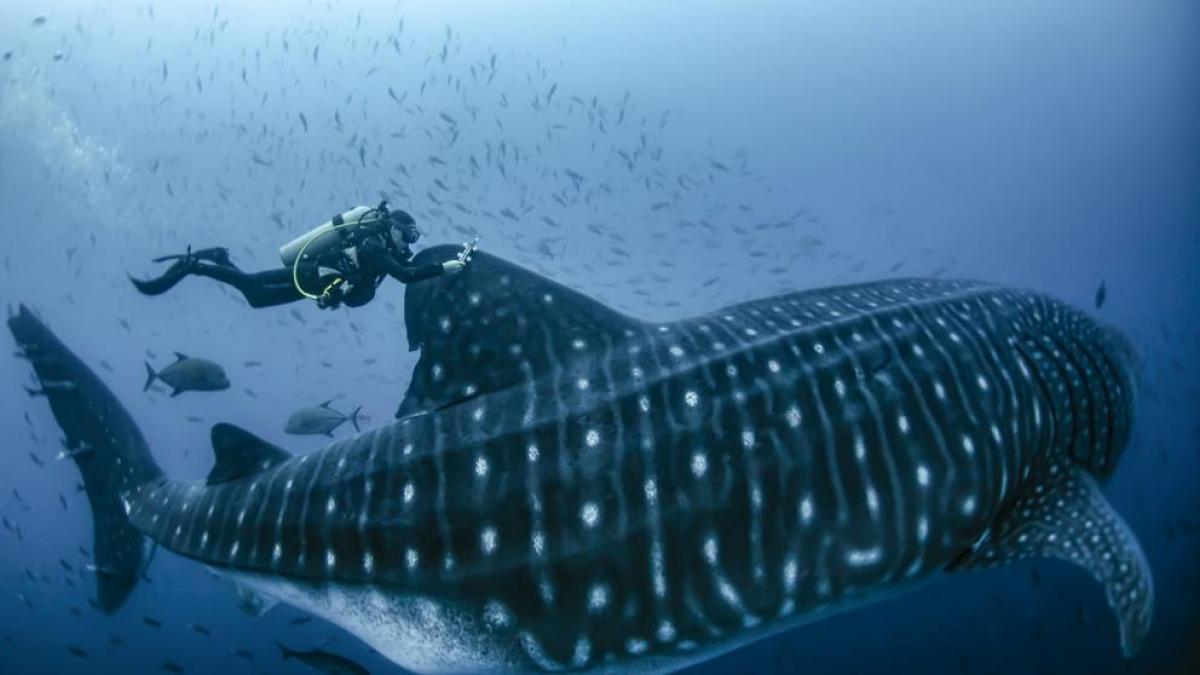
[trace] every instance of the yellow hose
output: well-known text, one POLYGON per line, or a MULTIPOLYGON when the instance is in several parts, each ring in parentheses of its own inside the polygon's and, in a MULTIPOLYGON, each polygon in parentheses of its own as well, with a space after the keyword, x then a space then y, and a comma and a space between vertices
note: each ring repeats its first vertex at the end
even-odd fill
POLYGON ((316 234, 303 244, 293 264, 293 282, 294 286, 299 293, 306 298, 316 300, 322 296, 310 293, 304 289, 299 280, 298 275, 298 270, 307 248, 315 241, 323 236, 345 225, 338 226, 334 226, 325 232, 316 234))

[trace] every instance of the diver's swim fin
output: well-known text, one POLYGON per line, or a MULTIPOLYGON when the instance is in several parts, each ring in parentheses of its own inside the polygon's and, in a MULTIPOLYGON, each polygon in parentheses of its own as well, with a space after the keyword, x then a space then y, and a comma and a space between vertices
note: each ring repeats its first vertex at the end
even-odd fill
POLYGON ((153 262, 158 263, 177 260, 202 260, 229 267, 235 267, 230 259, 228 249, 224 247, 212 247, 193 251, 189 248, 185 254, 175 254, 163 256, 153 259, 153 262))
POLYGON ((162 294, 171 289, 194 270, 197 262, 194 257, 180 257, 160 276, 149 279, 137 279, 131 276, 130 280, 140 293, 153 296, 162 294))
POLYGON ((189 247, 186 253, 162 256, 154 259, 153 262, 175 261, 161 276, 150 279, 138 279, 130 277, 132 283, 144 295, 159 295, 171 289, 185 277, 195 272, 203 261, 217 266, 238 269, 230 260, 228 249, 221 247, 214 247, 193 251, 189 247))

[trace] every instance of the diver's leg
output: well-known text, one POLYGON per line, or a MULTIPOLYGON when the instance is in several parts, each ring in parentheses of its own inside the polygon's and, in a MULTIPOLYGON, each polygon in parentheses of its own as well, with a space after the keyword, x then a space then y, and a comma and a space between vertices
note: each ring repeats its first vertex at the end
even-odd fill
POLYGON ((246 273, 232 266, 200 263, 196 266, 193 273, 223 282, 239 290, 251 306, 257 308, 275 306, 290 303, 304 297, 295 286, 291 268, 283 268, 255 273, 246 273))

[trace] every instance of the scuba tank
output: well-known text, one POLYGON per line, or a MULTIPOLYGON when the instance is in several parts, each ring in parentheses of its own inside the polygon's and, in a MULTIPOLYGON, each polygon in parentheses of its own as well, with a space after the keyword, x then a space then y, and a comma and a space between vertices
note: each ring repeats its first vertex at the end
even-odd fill
POLYGON ((336 216, 310 231, 281 246, 279 252, 283 265, 291 268, 299 262, 302 252, 306 263, 319 260, 332 251, 352 245, 360 238, 355 231, 362 226, 376 225, 385 214, 375 207, 358 206, 336 216))
POLYGON ((344 252, 355 247, 363 240, 387 227, 389 214, 385 201, 376 207, 359 206, 342 213, 281 247, 279 253, 284 266, 292 268, 294 285, 301 294, 312 299, 323 299, 344 282, 343 274, 349 270, 340 269, 340 263, 344 263, 344 252), (333 281, 321 288, 306 289, 301 283, 301 266, 310 272, 317 271, 318 278, 322 276, 319 270, 329 266, 333 281))

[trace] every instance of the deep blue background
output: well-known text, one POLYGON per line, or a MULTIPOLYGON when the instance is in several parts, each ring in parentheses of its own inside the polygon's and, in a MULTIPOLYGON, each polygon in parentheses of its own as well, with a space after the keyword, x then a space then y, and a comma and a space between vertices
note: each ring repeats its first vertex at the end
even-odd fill
MULTIPOLYGON (((1043 290, 1088 308, 1102 278, 1110 291, 1100 316, 1130 334, 1143 357, 1135 437, 1106 493, 1140 537, 1155 574, 1159 609, 1143 653, 1125 662, 1101 591, 1080 571, 1050 561, 951 575, 904 596, 781 635, 699 667, 701 672, 1158 673, 1200 669, 1200 309, 1200 6, 1189 0, 967 3, 943 1, 694 2, 294 3, 7 2, 0 4, 0 133, 0 302, 30 302, 122 397, 171 475, 199 479, 209 469, 208 425, 230 420, 300 453, 322 444, 281 434, 288 412, 336 396, 347 409, 362 403, 376 425, 390 418, 414 362, 403 335, 401 287, 389 282, 369 308, 329 313, 307 305, 255 312, 208 280, 187 280, 169 296, 144 299, 129 286, 125 273, 149 274, 151 256, 224 242, 247 268, 276 265, 275 247, 346 207, 387 197, 416 216, 428 242, 461 241, 470 229, 483 234, 482 245, 639 316, 669 319, 780 291, 903 275, 976 277, 1043 290), (144 360, 164 366, 173 350, 212 358, 226 365, 235 386, 220 394, 141 393, 144 360), (566 168, 585 176, 577 190, 566 168)), ((320 622, 290 625, 299 612, 281 607, 258 621, 237 613, 230 588, 193 563, 162 552, 125 609, 110 619, 88 608, 90 521, 73 466, 53 460, 59 434, 46 405, 23 394, 30 372, 4 336, 0 368, 0 513, 24 534, 0 529, 0 673, 154 673, 168 659, 193 672, 300 672, 301 665, 280 663, 272 638, 305 648, 321 642, 383 673, 390 667, 350 636, 320 622), (87 650, 86 662, 66 653, 68 644, 87 650)))

